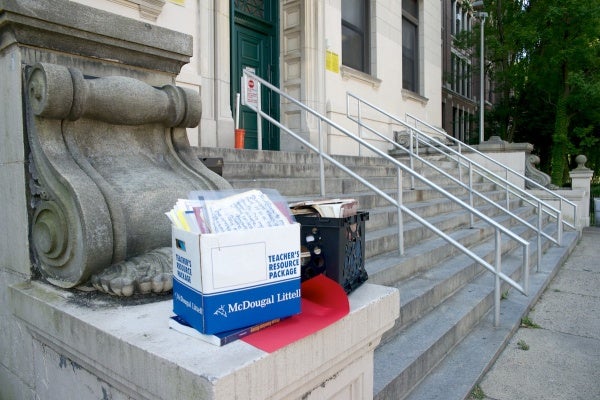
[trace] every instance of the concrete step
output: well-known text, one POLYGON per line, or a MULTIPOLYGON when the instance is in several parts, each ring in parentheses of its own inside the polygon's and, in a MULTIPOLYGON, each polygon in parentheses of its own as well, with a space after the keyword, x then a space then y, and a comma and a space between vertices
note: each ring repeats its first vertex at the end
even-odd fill
MULTIPOLYGON (((398 237, 397 216, 389 221, 394 223, 389 226, 382 225, 375 228, 367 224, 366 248, 365 250, 368 258, 373 258, 391 252, 395 252, 399 249, 398 237)), ((464 229, 470 227, 470 220, 469 215, 460 208, 454 208, 424 216, 428 221, 439 229, 445 232, 451 232, 460 229, 464 229)), ((420 244, 426 244, 428 240, 436 239, 437 235, 432 231, 420 223, 412 219, 406 218, 403 227, 403 233, 404 247, 408 254, 412 253, 411 247, 420 244)), ((482 206, 483 213, 490 217, 498 215, 500 210, 490 205, 482 206)), ((376 224, 381 210, 374 210, 374 216, 369 219, 374 218, 376 224)), ((519 213, 527 212, 526 216, 531 213, 531 208, 523 208, 519 213)), ((423 208, 427 207, 427 204, 419 203, 418 207, 423 208)), ((477 235, 481 233, 476 229, 471 232, 477 235)), ((404 270, 414 272, 405 266, 404 270)), ((436 261, 428 258, 428 263, 436 261)), ((427 253, 423 251, 418 254, 424 255, 427 253)), ((390 215, 395 215, 391 211, 390 215)))
MULTIPOLYGON (((392 331, 387 333, 375 354, 375 382, 374 390, 376 399, 402 399, 420 382, 428 376, 430 371, 448 354, 453 354, 453 349, 485 315, 493 304, 493 275, 478 266, 465 256, 461 255, 450 259, 427 272, 402 282, 398 286, 401 291, 401 315, 400 320, 392 331)), ((502 258, 503 272, 517 280, 521 277, 521 250, 517 249, 504 254, 502 258)), ((493 258, 493 246, 488 242, 479 246, 484 252, 491 253, 486 258, 493 258)), ((573 234, 565 240, 568 244, 562 248, 561 254, 568 254, 573 234)), ((438 387, 440 398, 465 398, 450 396, 438 387)), ((530 258, 534 259, 538 246, 530 245, 530 258)), ((414 397, 415 399, 434 398, 426 395, 414 397)), ((544 249, 549 247, 549 243, 545 240, 544 249)), ((503 285, 503 290, 509 286, 503 285)), ((548 229, 553 230, 551 224, 548 229)), ((547 262, 545 258, 542 265, 547 262)), ((536 264, 530 261, 530 265, 536 264)))
MULTIPOLYGON (((199 158, 214 157, 219 157, 223 159, 222 174, 234 187, 243 188, 267 187, 277 189, 283 194, 294 195, 294 193, 309 194, 310 192, 319 193, 319 177, 320 173, 319 158, 306 153, 260 152, 253 150, 245 150, 202 148, 197 150, 199 158), (307 179, 300 184, 296 185, 290 182, 290 177, 307 179), (289 185, 306 187, 305 191, 299 191, 289 185)), ((358 175, 368 180, 385 180, 383 186, 375 181, 376 186, 383 189, 397 187, 397 167, 390 162, 376 157, 366 157, 336 156, 337 159, 358 175)), ((328 190, 333 178, 333 185, 343 185, 345 189, 336 189, 333 191, 342 193, 352 191, 369 190, 364 185, 356 181, 348 174, 325 160, 324 169, 328 190), (345 179, 344 183, 336 183, 335 178, 345 179)), ((443 176, 427 167, 422 170, 422 175, 436 183, 441 185, 448 182, 448 178, 443 176)), ((403 188, 410 188, 413 181, 408 173, 403 173, 403 188)), ((446 170, 457 176, 457 168, 449 166, 446 170)), ((423 186, 416 178, 416 185, 423 186)))
MULTIPOLYGON (((196 149, 196 154, 201 158, 219 157, 223 159, 224 164, 250 165, 254 163, 289 164, 299 165, 306 164, 318 165, 319 161, 319 156, 313 153, 301 152, 265 151, 242 149, 201 147, 196 149)), ((389 162, 382 158, 378 157, 343 156, 340 155, 332 157, 345 165, 360 166, 389 166, 389 162)))
MULTIPOLYGON (((501 303, 501 313, 499 326, 493 326, 493 310, 488 311, 479 321, 451 351, 403 398, 407 400, 417 400, 428 399, 435 400, 458 399, 466 399, 476 384, 493 364, 519 326, 522 318, 526 316, 544 291, 547 286, 573 249, 579 237, 579 232, 568 232, 563 235, 563 247, 553 246, 544 253, 541 264, 541 269, 538 273, 533 267, 529 283, 529 296, 524 296, 512 289, 501 303)), ((389 398, 400 399, 403 397, 390 397, 380 391, 377 398, 389 398)))
MULTIPOLYGON (((403 230, 413 244, 405 246, 404 255, 399 256, 396 250, 388 253, 382 253, 378 256, 367 258, 366 267, 371 282, 389 286, 394 285, 403 280, 424 272, 442 263, 446 260, 461 255, 460 250, 432 232, 415 222, 411 228, 403 230), (411 229, 415 230, 414 238, 410 238, 411 229)), ((470 229, 467 223, 447 230, 451 237, 469 249, 475 245, 490 238, 494 231, 493 226, 479 222, 470 229)), ((464 219, 468 220, 468 216, 464 217, 464 213, 458 211, 454 214, 436 216, 435 221, 445 219, 464 219)), ((510 218, 506 216, 496 216, 497 222, 506 225, 510 225, 510 218)), ((517 211, 522 217, 527 218, 531 212, 530 208, 524 207, 517 211)), ((370 239, 367 233, 366 248, 366 254, 372 254, 374 250, 369 249, 370 239)), ((390 235, 396 234, 390 231, 390 235)))
MULTIPOLYGON (((470 282, 483 269, 479 264, 466 255, 462 254, 447 259, 430 268, 397 282, 393 285, 401 289, 401 308, 400 317, 394 328, 388 332, 385 336, 393 336, 407 325, 421 317, 429 310, 435 307, 457 290, 470 282)), ((475 253, 490 264, 494 264, 495 247, 490 238, 487 237, 471 249, 475 253)), ((520 252, 515 257, 522 263, 522 247, 514 241, 504 241, 502 248, 502 265, 506 264, 506 260, 511 258, 514 251, 520 252)), ((526 232, 525 228, 514 229, 523 237, 530 239, 534 233, 526 232)), ((529 264, 533 265, 537 264, 537 259, 530 259, 529 264)), ((542 251, 549 247, 549 242, 545 241, 542 251)), ((530 254, 534 254, 530 248, 530 254)))
MULTIPOLYGON (((232 175, 227 173, 227 166, 224 167, 223 177, 227 180, 236 188, 272 188, 287 196, 305 196, 320 193, 319 169, 315 167, 288 165, 273 165, 269 167, 259 164, 254 167, 244 166, 248 173, 232 175), (261 170, 270 169, 266 173, 256 172, 255 169, 261 170)), ((326 193, 329 197, 331 193, 346 193, 371 191, 370 187, 358 181, 343 171, 335 173, 326 168, 326 176, 324 181, 326 193)), ((359 176, 382 191, 397 191, 398 183, 397 175, 395 170, 388 174, 389 168, 379 166, 377 167, 364 167, 353 169, 359 176)), ((402 187, 406 190, 417 190, 428 185, 417 180, 413 183, 407 174, 403 174, 402 187)), ((445 187, 450 184, 459 185, 451 181, 447 177, 432 173, 427 179, 439 186, 445 187)))

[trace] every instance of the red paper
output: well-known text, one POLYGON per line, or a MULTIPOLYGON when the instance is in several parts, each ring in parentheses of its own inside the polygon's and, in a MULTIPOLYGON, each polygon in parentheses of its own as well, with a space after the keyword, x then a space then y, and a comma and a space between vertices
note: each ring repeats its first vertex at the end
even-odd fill
POLYGON ((291 343, 307 336, 333 323, 349 313, 349 305, 347 296, 343 288, 335 281, 321 274, 302 283, 301 288, 301 313, 283 320, 272 326, 240 339, 266 352, 273 352, 291 343))

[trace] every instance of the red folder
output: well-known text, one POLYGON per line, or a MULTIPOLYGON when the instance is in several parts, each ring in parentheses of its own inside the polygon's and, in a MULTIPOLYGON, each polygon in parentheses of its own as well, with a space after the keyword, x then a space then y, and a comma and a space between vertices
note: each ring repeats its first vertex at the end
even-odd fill
POLYGON ((301 313, 285 319, 278 323, 265 329, 240 339, 266 352, 273 352, 289 344, 305 337, 337 321, 349 313, 349 304, 347 295, 342 287, 335 281, 323 275, 319 275, 301 283, 301 313))

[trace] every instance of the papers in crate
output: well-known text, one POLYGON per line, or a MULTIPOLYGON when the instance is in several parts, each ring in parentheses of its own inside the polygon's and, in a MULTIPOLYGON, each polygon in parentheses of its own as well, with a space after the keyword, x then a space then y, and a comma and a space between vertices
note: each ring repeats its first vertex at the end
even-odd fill
POLYGON ((358 201, 354 199, 329 199, 325 200, 302 201, 290 204, 289 207, 293 215, 300 215, 317 214, 322 217, 335 218, 345 218, 356 214, 358 209, 358 201))

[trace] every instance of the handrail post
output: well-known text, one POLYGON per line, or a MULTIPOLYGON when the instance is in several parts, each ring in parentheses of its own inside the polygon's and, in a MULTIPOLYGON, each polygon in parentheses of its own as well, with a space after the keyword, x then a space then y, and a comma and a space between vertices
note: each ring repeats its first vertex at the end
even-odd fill
POLYGON ((257 112, 257 148, 258 150, 262 150, 262 119, 261 114, 262 110, 261 95, 262 90, 261 87, 263 85, 258 85, 257 96, 257 107, 259 112, 257 112))
POLYGON ((526 296, 529 291, 529 244, 525 244, 523 247, 523 272, 522 270, 523 276, 523 287, 526 294, 526 296))
POLYGON ((496 271, 495 276, 494 304, 494 326, 498 327, 500 323, 500 306, 501 296, 500 291, 501 289, 500 284, 501 262, 501 237, 500 230, 496 228, 495 233, 495 244, 496 248, 495 255, 495 267, 496 271))
MULTIPOLYGON (((474 207, 473 190, 473 169, 471 161, 469 161, 468 176, 469 182, 468 186, 469 188, 469 204, 472 208, 474 207)), ((470 228, 473 228, 474 224, 474 216, 472 212, 469 213, 470 223, 470 228)))
MULTIPOLYGON (((362 129, 361 108, 361 100, 357 98, 357 104, 358 102, 357 109, 358 130, 358 136, 362 141, 362 129)), ((358 141, 358 155, 361 156, 361 151, 362 147, 360 141, 358 141)))
POLYGON ((325 197, 325 174, 324 169, 323 148, 323 144, 322 125, 322 121, 319 117, 318 122, 318 128, 319 150, 319 160, 320 182, 320 191, 321 197, 325 197))
POLYGON ((537 236, 537 264, 536 271, 540 273, 541 262, 542 242, 542 236, 543 214, 543 206, 541 201, 538 201, 538 226, 537 231, 538 229, 537 236))
POLYGON ((459 179, 462 183, 463 179, 462 168, 461 156, 460 158, 461 147, 460 140, 458 143, 458 154, 456 158, 456 159, 458 166, 458 171, 459 179))
MULTIPOLYGON (((413 130, 410 126, 409 129, 409 161, 410 169, 414 171, 414 158, 413 153, 414 155, 413 148, 413 141, 414 139, 413 130)), ((415 189, 415 182, 414 177, 411 173, 411 190, 415 189)))
POLYGON ((506 209, 510 211, 510 207, 509 190, 508 173, 508 169, 505 169, 505 178, 506 186, 505 184, 506 192, 506 209))
MULTIPOLYGON (((559 210, 557 218, 558 229, 557 233, 557 237, 558 245, 561 246, 563 245, 562 239, 563 233, 563 226, 562 211, 559 210)), ((577 220, 576 222, 575 218, 573 222, 576 227, 577 225, 577 220)), ((577 218, 577 216, 575 213, 574 217, 577 218)), ((562 205, 562 201, 561 199, 561 203, 562 205)))
POLYGON ((419 154, 419 139, 420 141, 419 130, 417 129, 415 129, 414 133, 416 134, 415 147, 416 145, 415 152, 415 153, 418 158, 419 154))
POLYGON ((403 183, 402 181, 403 177, 401 168, 397 166, 397 186, 398 190, 397 195, 397 220, 399 255, 404 255, 404 250, 403 227, 403 221, 402 212, 401 208, 403 203, 403 183))

